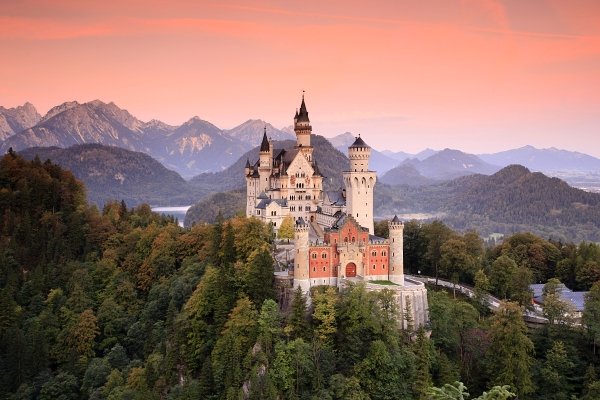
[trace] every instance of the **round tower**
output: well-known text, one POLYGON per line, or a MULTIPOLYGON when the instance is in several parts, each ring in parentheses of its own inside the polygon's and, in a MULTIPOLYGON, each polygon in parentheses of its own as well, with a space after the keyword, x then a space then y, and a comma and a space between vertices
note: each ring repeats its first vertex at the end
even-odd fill
POLYGON ((373 209, 373 191, 376 180, 376 173, 369 170, 369 161, 371 152, 371 148, 358 136, 355 141, 348 149, 348 154, 350 161, 350 170, 342 172, 346 191, 346 212, 354 217, 361 226, 369 229, 369 234, 374 234, 373 209))
POLYGON ((295 230, 294 255, 294 288, 300 287, 304 292, 308 292, 310 288, 309 271, 309 226, 301 217, 296 221, 295 230))
POLYGON ((404 225, 395 215, 392 220, 388 222, 390 247, 389 254, 389 280, 402 286, 404 282, 403 263, 403 231, 404 225))

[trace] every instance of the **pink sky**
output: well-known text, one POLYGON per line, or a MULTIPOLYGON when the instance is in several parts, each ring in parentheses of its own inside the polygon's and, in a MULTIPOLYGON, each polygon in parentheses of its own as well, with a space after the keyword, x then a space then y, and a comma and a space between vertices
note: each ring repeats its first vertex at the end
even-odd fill
POLYGON ((118 1, 24 0, 0 3, 0 105, 11 107, 30 101, 43 113, 53 106, 70 100, 87 101, 95 99, 114 102, 142 120, 157 119, 177 125, 195 115, 228 129, 250 118, 263 118, 278 127, 289 126, 304 89, 314 132, 330 137, 348 131, 359 134, 375 148, 416 152, 427 147, 438 149, 448 147, 476 153, 497 151, 529 144, 539 147, 555 147, 580 151, 600 157, 600 2, 596 0, 502 0, 358 1, 354 0, 302 1, 194 1, 124 0, 118 1))

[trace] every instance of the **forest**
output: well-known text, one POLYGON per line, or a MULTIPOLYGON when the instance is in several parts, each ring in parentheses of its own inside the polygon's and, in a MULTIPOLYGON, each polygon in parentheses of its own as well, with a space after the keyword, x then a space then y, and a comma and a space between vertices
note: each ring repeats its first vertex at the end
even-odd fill
MULTIPOLYGON (((253 218, 233 217, 182 229, 171 219, 154 214, 146 204, 129 209, 124 202, 109 202, 101 210, 87 203, 83 185, 69 172, 49 162, 27 161, 12 152, 0 159, 0 399, 457 399, 461 398, 484 399, 600 399, 599 363, 596 346, 600 336, 600 251, 598 244, 557 242, 526 233, 516 233, 498 244, 484 242, 474 231, 460 234, 438 221, 427 223, 412 221, 405 223, 405 272, 434 276, 474 285, 477 297, 470 300, 433 287, 429 289, 430 323, 425 330, 398 330, 397 309, 388 292, 367 292, 361 284, 342 289, 314 287, 310 302, 302 292, 294 291, 285 305, 274 285, 272 250, 275 243, 269 228, 253 218), (552 323, 536 329, 526 327, 521 310, 532 305, 528 283, 546 283, 544 314, 552 323), (567 306, 557 294, 560 281, 575 290, 589 290, 581 325, 574 322, 567 306), (484 302, 488 292, 506 301, 498 313, 490 313, 484 302)), ((386 223, 377 223, 377 234, 386 236, 386 223)))

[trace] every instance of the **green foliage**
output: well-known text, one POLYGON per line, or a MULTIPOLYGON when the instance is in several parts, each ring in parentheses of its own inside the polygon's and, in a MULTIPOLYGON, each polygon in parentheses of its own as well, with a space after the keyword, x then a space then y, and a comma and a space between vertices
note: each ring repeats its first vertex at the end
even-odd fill
POLYGON ((490 345, 487 356, 488 365, 490 369, 493 384, 510 385, 521 396, 525 396, 533 392, 534 386, 531 375, 531 368, 534 361, 533 357, 534 349, 532 341, 527 336, 527 329, 522 317, 522 309, 518 304, 509 302, 503 304, 502 308, 493 318, 490 330, 490 345))
MULTIPOLYGON (((583 319, 586 331, 564 324, 560 330, 540 329, 532 333, 523 328, 520 311, 489 317, 467 302, 430 290, 429 332, 402 333, 399 328, 402 315, 391 289, 369 292, 360 283, 339 290, 315 287, 308 307, 305 293, 295 290, 288 310, 280 310, 274 299, 270 234, 268 228, 257 220, 237 217, 211 225, 198 225, 184 231, 170 219, 154 214, 146 204, 130 209, 122 202, 109 202, 101 211, 84 203, 81 186, 68 174, 50 163, 28 163, 11 154, 0 160, 0 200, 2 207, 0 238, 0 391, 6 399, 56 398, 157 399, 161 398, 342 399, 426 398, 427 387, 460 381, 491 399, 507 399, 506 387, 488 387, 487 382, 511 385, 523 393, 535 384, 547 398, 593 398, 599 391, 595 374, 599 361, 590 347, 597 338, 595 303, 599 290, 595 285, 589 294, 583 319), (533 361, 529 338, 535 338, 537 360, 533 361), (582 375, 589 364, 591 373, 582 375)), ((538 277, 563 276, 578 289, 590 284, 598 257, 597 245, 551 242, 521 234, 483 252, 480 239, 474 233, 457 234, 438 222, 431 224, 408 222, 405 226, 406 266, 411 271, 435 276, 435 259, 441 278, 474 281, 480 297, 487 292, 505 291, 507 298, 529 301, 528 283, 538 277)), ((543 398, 533 393, 520 397, 543 398)))

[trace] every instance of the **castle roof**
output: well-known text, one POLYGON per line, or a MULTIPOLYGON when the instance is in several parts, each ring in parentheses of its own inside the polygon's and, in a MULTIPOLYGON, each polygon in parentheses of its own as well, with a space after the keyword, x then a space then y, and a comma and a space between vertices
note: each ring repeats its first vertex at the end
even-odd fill
POLYGON ((348 148, 369 148, 369 147, 359 135, 356 139, 355 142, 348 148))
POLYGON ((273 203, 277 204, 281 207, 286 207, 287 205, 287 200, 283 199, 271 199, 267 198, 261 200, 256 207, 258 209, 266 209, 266 207, 273 203))
POLYGON ((251 167, 248 157, 246 163, 245 168, 249 168, 251 167))
POLYGON ((334 191, 328 191, 324 192, 324 196, 327 201, 328 201, 330 205, 337 205, 342 206, 346 204, 346 200, 345 199, 342 191, 341 190, 338 190, 334 191))
POLYGON ((260 152, 268 152, 270 148, 270 147, 266 132, 266 125, 265 127, 260 149, 260 152))
POLYGON ((317 162, 315 159, 313 163, 314 176, 322 176, 322 175, 318 167, 317 162))
POLYGON ((303 218, 301 217, 297 220, 296 221, 296 225, 300 226, 304 226, 307 225, 303 218))
POLYGON ((393 220, 392 218, 391 222, 396 223, 397 223, 401 222, 399 218, 398 219, 397 215, 394 215, 393 220))
POLYGON ((298 111, 297 116, 296 118, 298 122, 311 122, 309 121, 308 112, 305 103, 304 98, 304 94, 302 97, 302 101, 299 112, 298 111))
POLYGON ((269 199, 269 198, 264 191, 262 192, 261 192, 257 198, 258 199, 269 199))

